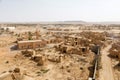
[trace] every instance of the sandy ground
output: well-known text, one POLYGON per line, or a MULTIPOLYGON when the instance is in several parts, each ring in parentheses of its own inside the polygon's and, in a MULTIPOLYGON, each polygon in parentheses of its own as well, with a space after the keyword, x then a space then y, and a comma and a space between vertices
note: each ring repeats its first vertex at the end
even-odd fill
POLYGON ((108 51, 111 47, 111 45, 108 45, 107 47, 102 50, 101 62, 102 64, 102 70, 100 72, 100 79, 98 80, 114 80, 114 73, 113 72, 111 60, 108 56, 109 52, 108 51))

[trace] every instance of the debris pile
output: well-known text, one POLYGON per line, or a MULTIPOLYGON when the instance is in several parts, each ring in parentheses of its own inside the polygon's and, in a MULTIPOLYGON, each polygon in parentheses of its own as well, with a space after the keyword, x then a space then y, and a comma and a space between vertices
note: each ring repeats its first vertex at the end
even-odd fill
POLYGON ((26 57, 32 57, 33 53, 33 51, 27 50, 23 51, 20 52, 26 57))
POLYGON ((36 63, 37 62, 38 67, 39 66, 42 66, 43 65, 43 61, 42 56, 36 56, 32 57, 32 61, 33 59, 36 63))
POLYGON ((13 80, 22 80, 23 79, 23 75, 21 75, 20 68, 15 68, 12 73, 11 75, 13 80))

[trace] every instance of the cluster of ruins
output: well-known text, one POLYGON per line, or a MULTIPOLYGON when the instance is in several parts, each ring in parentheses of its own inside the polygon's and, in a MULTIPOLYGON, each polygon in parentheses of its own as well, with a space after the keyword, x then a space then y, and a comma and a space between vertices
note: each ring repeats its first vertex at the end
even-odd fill
POLYGON ((117 43, 112 44, 112 46, 110 50, 109 50, 111 58, 112 57, 118 59, 119 63, 117 64, 120 65, 120 42, 115 42, 117 43))
MULTIPOLYGON (((15 26, 15 30, 11 31, 8 32, 10 33, 6 33, 6 30, 1 33, 0 37, 2 37, 1 40, 0 44, 3 44, 3 41, 5 45, 0 47, 7 47, 8 51, 7 53, 15 53, 13 54, 9 54, 11 58, 7 59, 6 57, 5 63, 3 62, 2 61, 3 66, 6 65, 6 66, 11 68, 14 62, 15 69, 10 74, 12 73, 12 78, 15 77, 16 73, 32 78, 32 80, 88 80, 91 74, 89 73, 93 72, 93 68, 95 63, 94 61, 98 52, 98 48, 100 49, 104 49, 108 44, 112 42, 111 39, 111 35, 108 31, 107 33, 106 30, 111 30, 113 27, 110 25, 94 25, 70 24, 40 24, 42 25, 32 24, 27 25, 25 24, 16 24, 12 25, 9 24, 4 26, 15 26), (5 36, 5 34, 7 34, 11 37, 9 37, 12 41, 9 42, 4 40, 5 36), (99 31, 95 31, 100 29, 103 32, 99 31), (26 72, 25 74, 23 73, 26 72)), ((120 43, 115 43, 110 50, 110 55, 120 58, 119 49, 119 45, 120 43)), ((116 25, 115 29, 119 29, 120 28, 116 25)), ((4 71, 7 68, 3 68, 4 71)), ((6 71, 9 71, 8 67, 6 71)), ((2 70, 0 73, 1 74, 2 70)))
POLYGON ((118 42, 113 44, 112 43, 112 48, 110 50, 110 54, 111 56, 119 59, 120 62, 120 42, 118 42))

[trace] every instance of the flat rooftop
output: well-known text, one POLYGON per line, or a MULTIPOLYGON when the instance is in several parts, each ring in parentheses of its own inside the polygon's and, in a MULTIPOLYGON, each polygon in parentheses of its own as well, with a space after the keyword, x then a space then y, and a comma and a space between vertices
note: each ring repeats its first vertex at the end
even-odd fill
POLYGON ((33 42, 39 42, 43 40, 26 40, 24 41, 18 41, 18 43, 22 43, 33 42))

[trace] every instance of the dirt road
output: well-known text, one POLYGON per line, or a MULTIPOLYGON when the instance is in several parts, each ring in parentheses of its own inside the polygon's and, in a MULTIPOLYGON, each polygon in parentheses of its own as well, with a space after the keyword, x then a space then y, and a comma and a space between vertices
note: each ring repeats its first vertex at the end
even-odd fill
POLYGON ((101 53, 103 55, 101 57, 102 69, 100 72, 100 76, 99 80, 114 80, 114 73, 113 73, 111 60, 108 56, 109 52, 108 51, 111 47, 112 44, 108 46, 104 49, 103 49, 101 53))

